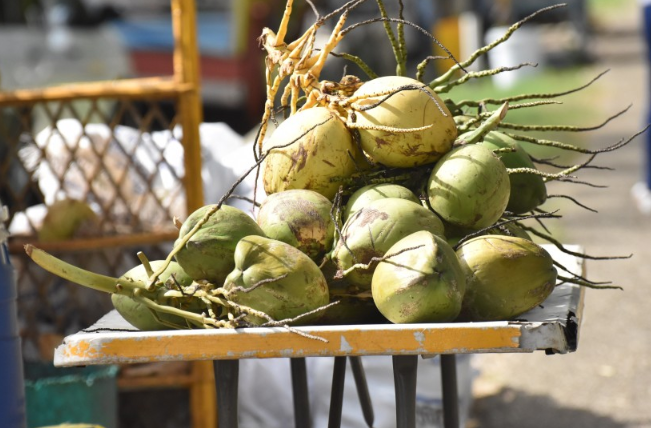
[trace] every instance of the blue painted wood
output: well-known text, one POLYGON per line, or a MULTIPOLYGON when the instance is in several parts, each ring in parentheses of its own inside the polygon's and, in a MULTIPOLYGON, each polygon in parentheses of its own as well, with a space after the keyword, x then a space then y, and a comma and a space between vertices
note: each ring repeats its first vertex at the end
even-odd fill
POLYGON ((5 428, 24 428, 26 424, 26 409, 21 344, 20 338, 18 334, 16 300, 17 294, 14 270, 10 262, 6 241, 6 233, 4 227, 0 222, 0 386, 0 420, 5 428))

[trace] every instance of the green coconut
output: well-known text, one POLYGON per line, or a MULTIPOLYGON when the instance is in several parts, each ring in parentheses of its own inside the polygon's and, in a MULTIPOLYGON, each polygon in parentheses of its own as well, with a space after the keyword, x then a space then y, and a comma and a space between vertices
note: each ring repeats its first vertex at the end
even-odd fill
POLYGON ((372 184, 364 186, 355 191, 350 197, 341 216, 344 221, 348 218, 355 212, 364 207, 374 200, 385 198, 399 198, 408 200, 416 203, 420 203, 419 199, 411 190, 404 186, 392 183, 382 183, 378 184, 372 184))
POLYGON ((287 243, 302 251, 314 260, 322 259, 326 252, 332 249, 334 238, 335 226, 331 215, 332 203, 324 196, 312 190, 300 189, 294 189, 268 195, 261 205, 257 217, 257 222, 267 237, 287 243))
POLYGON ((67 198, 66 199, 58 200, 47 207, 47 212, 38 231, 38 239, 42 242, 57 242, 71 239, 86 232, 95 234, 99 233, 99 218, 97 215, 85 201, 67 198))
POLYGON ((350 132, 339 118, 325 107, 314 107, 294 114, 280 124, 263 146, 263 152, 268 154, 264 162, 263 173, 264 189, 268 195, 291 189, 306 189, 316 191, 329 199, 333 198, 344 180, 356 172, 367 167, 368 163, 361 152, 354 143, 350 132))
MULTIPOLYGON (((113 306, 122 317, 132 325, 140 330, 146 331, 161 330, 173 328, 187 328, 188 324, 183 318, 165 313, 158 313, 154 315, 150 309, 142 303, 126 295, 112 294, 111 299, 113 306)), ((177 263, 172 261, 158 278, 161 283, 169 283, 170 288, 175 287, 178 283, 182 288, 191 285, 193 281, 177 263), (171 284, 171 281, 176 281, 176 284, 171 284)), ((139 265, 122 274, 121 279, 129 279, 148 283, 149 275, 143 265, 139 265)), ((180 303, 174 304, 171 298, 164 297, 163 293, 167 291, 167 287, 163 287, 153 292, 154 296, 148 296, 159 303, 178 307, 180 303)), ((156 270, 166 262, 161 260, 150 261, 151 269, 156 270)), ((188 307, 182 307, 186 310, 193 310, 188 307)))
MULTIPOLYGON (((227 277, 224 284, 228 300, 263 312, 276 321, 292 319, 327 305, 329 301, 329 291, 325 277, 314 261, 304 253, 292 246, 283 242, 260 236, 253 235, 242 238, 237 245, 234 258, 235 266, 233 270, 227 277)), ((317 312, 297 320, 294 324, 307 324, 315 322, 322 314, 317 312)), ((244 318, 249 322, 256 325, 264 324, 268 319, 249 314, 244 318)))
POLYGON ((436 235, 443 236, 444 230, 442 222, 436 214, 419 204, 408 200, 397 198, 384 198, 372 202, 352 215, 345 223, 342 229, 342 235, 336 244, 331 256, 340 270, 353 285, 363 290, 369 290, 371 286, 371 281, 376 264, 371 263, 373 259, 382 257, 391 246, 404 237, 419 230, 426 230, 436 235), (370 266, 352 268, 358 264, 370 266))
POLYGON ((460 245, 456 252, 466 277, 466 288, 460 320, 469 321, 485 321, 510 320, 540 305, 552 292, 556 284, 557 272, 550 254, 539 245, 527 239, 505 236, 487 235, 474 238, 460 245))
MULTIPOLYGON (((246 236, 253 235, 264 236, 264 233, 254 219, 239 208, 223 205, 216 211, 209 218, 189 240, 175 256, 176 260, 185 272, 196 281, 206 280, 220 287, 227 275, 233 270, 234 264, 233 258, 236 246, 240 239, 246 236)), ((176 244, 180 242, 204 217, 216 205, 206 205, 193 212, 181 226, 176 244)))
POLYGON ((376 162, 391 167, 412 167, 432 163, 450 150, 457 135, 457 129, 452 115, 438 95, 423 83, 411 78, 399 76, 384 76, 365 82, 353 95, 361 98, 353 104, 360 109, 369 108, 355 113, 355 122, 349 125, 359 127, 362 148, 368 156, 376 162), (423 127, 429 128, 408 132, 397 132, 390 129, 414 129, 423 127), (389 128, 381 129, 367 129, 378 126, 389 128), (410 85, 412 89, 398 90, 410 85), (391 97, 386 96, 395 91, 391 97))
POLYGON ((510 189, 509 175, 504 164, 489 148, 475 144, 458 146, 448 153, 435 164, 428 181, 428 198, 431 208, 446 221, 460 227, 477 230, 490 226, 496 222, 503 214, 509 201, 510 189))
POLYGON ((465 290, 465 277, 457 256, 451 246, 442 238, 427 231, 419 231, 407 236, 396 243, 386 253, 395 255, 379 263, 373 275, 372 286, 373 299, 380 312, 390 321, 394 323, 445 322, 453 321, 459 315, 465 290))
MULTIPOLYGON (((529 172, 513 173, 509 174, 510 186, 511 187, 509 200, 506 209, 511 212, 520 214, 531 211, 545 202, 547 195, 546 186, 542 176, 529 172)), ((485 136, 483 141, 478 143, 493 150, 500 149, 506 149, 512 151, 501 151, 495 154, 500 158, 507 168, 511 169, 526 168, 532 170, 538 170, 526 150, 517 141, 501 132, 491 131, 485 136)))

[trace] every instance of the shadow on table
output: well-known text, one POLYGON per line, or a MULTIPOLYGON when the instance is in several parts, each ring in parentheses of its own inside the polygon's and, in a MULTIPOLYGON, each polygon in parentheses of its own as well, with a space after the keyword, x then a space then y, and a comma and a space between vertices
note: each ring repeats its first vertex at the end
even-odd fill
POLYGON ((510 388, 504 388, 495 394, 483 397, 475 398, 470 420, 467 428, 547 428, 551 427, 558 428, 624 428, 628 425, 616 421, 606 416, 596 414, 583 409, 564 407, 559 403, 544 395, 534 395, 510 388))

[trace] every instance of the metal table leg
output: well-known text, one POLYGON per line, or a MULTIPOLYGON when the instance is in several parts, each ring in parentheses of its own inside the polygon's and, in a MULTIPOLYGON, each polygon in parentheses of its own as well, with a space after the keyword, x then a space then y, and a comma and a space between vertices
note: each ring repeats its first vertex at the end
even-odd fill
POLYGON ((215 381, 217 397, 218 425, 220 427, 238 428, 238 391, 239 369, 239 360, 214 360, 215 381))
POLYGON ((306 364, 305 358, 290 358, 293 396, 295 427, 298 428, 310 428, 311 424, 310 417, 310 411, 306 364))
POLYGON ((374 413, 364 369, 360 356, 351 356, 349 358, 361 406, 366 425, 371 428, 374 422, 374 413))
POLYGON ((339 428, 341 424, 345 378, 346 363, 347 357, 335 357, 334 364, 330 406, 329 413, 328 428, 339 428))
POLYGON ((393 368, 395 388, 396 404, 396 428, 415 428, 416 391, 418 356, 409 356, 393 356, 393 368))
POLYGON ((442 386, 443 410, 444 428, 458 428, 459 426, 457 378, 456 371, 456 357, 453 353, 449 355, 441 355, 441 372, 442 386))

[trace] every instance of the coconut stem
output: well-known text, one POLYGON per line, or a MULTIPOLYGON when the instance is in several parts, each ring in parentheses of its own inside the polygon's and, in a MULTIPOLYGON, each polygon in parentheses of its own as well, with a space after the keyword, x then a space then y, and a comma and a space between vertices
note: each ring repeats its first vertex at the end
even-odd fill
POLYGON ((552 194, 554 195, 547 195, 547 200, 557 198, 561 198, 570 200, 572 202, 578 206, 594 213, 598 213, 598 211, 580 202, 575 198, 568 195, 556 194, 552 194))
POLYGON ((614 285, 603 285, 595 283, 591 281, 582 280, 577 278, 571 277, 565 277, 558 275, 558 279, 564 282, 576 284, 585 287, 595 289, 616 289, 623 290, 623 287, 614 285))
POLYGON ((142 295, 142 290, 139 290, 134 293, 133 299, 149 308, 155 312, 164 313, 181 317, 196 326, 203 327, 211 326, 219 328, 223 326, 221 322, 205 316, 169 306, 160 304, 147 297, 142 295))
POLYGON ((598 154, 613 151, 626 145, 632 141, 638 136, 647 131, 651 125, 649 124, 639 131, 627 138, 622 139, 616 143, 602 149, 590 150, 552 140, 539 139, 529 136, 504 132, 504 134, 517 140, 531 143, 539 145, 552 147, 564 150, 572 151, 585 154, 598 154))
POLYGON ((507 114, 509 107, 508 103, 504 103, 501 107, 496 110, 478 127, 473 131, 462 138, 458 138, 454 143, 454 145, 473 144, 483 140, 486 134, 495 129, 507 114))
POLYGON ((444 59, 450 59, 454 61, 456 66, 458 67, 457 70, 462 70, 465 72, 464 66, 458 62, 458 61, 454 56, 442 43, 426 30, 414 23, 400 18, 391 18, 381 17, 367 20, 353 24, 342 31, 342 36, 358 27, 376 22, 386 22, 385 26, 392 22, 409 26, 415 29, 426 36, 449 55, 444 59))
POLYGON ((137 256, 141 262, 149 278, 152 274, 153 276, 153 270, 149 261, 149 260, 142 250, 137 253, 137 256))
POLYGON ((423 59, 416 67, 417 71, 415 77, 417 81, 423 82, 423 77, 427 66, 431 61, 438 60, 446 60, 450 58, 446 56, 438 55, 436 56, 428 56, 423 59))
POLYGON ((410 133, 423 131, 431 128, 434 124, 426 125, 421 127, 409 128, 398 128, 389 126, 375 125, 360 125, 356 123, 351 122, 347 122, 346 125, 349 128, 353 129, 372 130, 398 134, 403 133, 410 133))
POLYGON ((367 263, 357 263, 353 265, 347 269, 341 272, 344 277, 353 271, 357 269, 362 269, 366 270, 371 268, 375 264, 380 262, 385 261, 390 258, 405 252, 415 250, 424 246, 425 245, 420 245, 412 247, 406 248, 399 251, 379 257, 374 257, 367 263))
POLYGON ((479 71, 477 72, 469 72, 458 79, 432 88, 437 93, 446 93, 456 86, 462 85, 471 79, 493 76, 505 72, 514 71, 526 66, 536 67, 538 64, 526 62, 515 66, 507 67, 506 66, 493 69, 479 71))
POLYGON ((122 278, 115 278, 91 272, 68 263, 53 256, 46 252, 29 244, 24 246, 27 255, 38 265, 49 272, 62 278, 80 285, 103 292, 127 295, 132 295, 137 291, 146 289, 146 284, 140 281, 122 278))
POLYGON ((335 57, 340 57, 347 60, 352 62, 358 66, 368 77, 370 79, 374 79, 378 77, 377 73, 374 72, 360 57, 347 53, 336 53, 332 52, 329 54, 335 57))
POLYGON ((587 83, 579 87, 571 89, 566 91, 553 93, 543 93, 523 94, 502 98, 487 98, 479 100, 465 100, 457 102, 456 104, 458 108, 467 107, 476 107, 487 104, 501 104, 505 102, 510 102, 535 99, 549 99, 558 97, 577 92, 588 87, 608 72, 610 70, 605 70, 587 83))
POLYGON ((565 4, 559 4, 540 9, 514 24, 509 27, 505 33, 501 37, 487 45, 473 52, 468 59, 461 63, 457 63, 453 66, 445 73, 432 81, 429 85, 432 89, 433 88, 449 81, 458 71, 470 66, 481 56, 487 53, 495 47, 509 39, 516 30, 517 30, 528 21, 532 19, 537 15, 556 8, 565 6, 565 4))
POLYGON ((583 127, 568 125, 527 125, 508 123, 500 123, 499 126, 501 128, 514 130, 537 131, 556 131, 560 132, 564 131, 569 132, 583 132, 596 130, 601 128, 608 124, 611 121, 625 113, 630 109, 631 105, 609 117, 600 124, 592 126, 583 127))
POLYGON ((560 242, 549 235, 541 232, 533 228, 520 224, 520 225, 524 230, 533 234, 549 242, 555 246, 560 250, 567 254, 585 259, 596 260, 609 260, 628 259, 632 257, 632 254, 625 256, 593 256, 583 253, 575 252, 568 249, 560 242))
POLYGON ((376 0, 380 13, 380 14, 383 19, 383 24, 393 50, 394 55, 396 60, 396 74, 399 76, 403 76, 406 74, 406 70, 404 64, 402 60, 403 56, 401 50, 402 47, 396 39, 395 35, 388 20, 388 15, 384 6, 383 0, 376 0))
POLYGON ((596 155, 592 155, 585 163, 572 166, 564 170, 557 173, 546 173, 534 168, 507 168, 508 174, 531 174, 541 176, 545 182, 567 178, 575 178, 569 175, 587 166, 593 160, 596 155))

